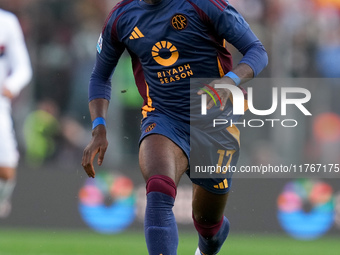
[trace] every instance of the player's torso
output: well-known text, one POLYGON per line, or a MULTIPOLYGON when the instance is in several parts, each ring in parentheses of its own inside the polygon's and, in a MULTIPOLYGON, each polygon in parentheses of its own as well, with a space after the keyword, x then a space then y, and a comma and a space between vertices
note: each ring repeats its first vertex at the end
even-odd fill
POLYGON ((117 23, 119 37, 126 47, 138 57, 144 69, 144 73, 150 81, 155 84, 164 85, 174 83, 185 80, 191 77, 205 77, 204 74, 219 76, 217 62, 217 55, 216 50, 211 42, 208 29, 203 23, 192 6, 187 1, 183 0, 176 1, 170 0, 163 0, 163 5, 158 8, 152 8, 148 9, 142 2, 125 12, 117 23))
POLYGON ((10 103, 9 99, 1 95, 2 88, 4 84, 4 82, 10 71, 8 52, 9 39, 9 28, 8 23, 9 21, 7 17, 7 13, 1 10, 0 11, 0 64, 0 114, 7 114, 10 108, 10 103))
POLYGON ((117 22, 117 34, 120 41, 124 44, 131 54, 132 58, 137 58, 141 65, 143 70, 143 75, 148 85, 149 95, 152 101, 152 106, 164 112, 175 116, 186 115, 185 119, 188 119, 190 103, 189 101, 190 79, 193 78, 220 77, 222 71, 219 69, 218 54, 216 47, 216 41, 212 40, 213 29, 207 26, 202 20, 193 6, 186 0, 163 0, 159 6, 148 6, 142 1, 135 1, 122 13, 117 22))
POLYGON ((2 10, 0 10, 0 61, 0 89, 1 89, 3 82, 5 78, 8 74, 10 70, 9 69, 8 49, 9 39, 8 23, 7 14, 4 14, 2 10))

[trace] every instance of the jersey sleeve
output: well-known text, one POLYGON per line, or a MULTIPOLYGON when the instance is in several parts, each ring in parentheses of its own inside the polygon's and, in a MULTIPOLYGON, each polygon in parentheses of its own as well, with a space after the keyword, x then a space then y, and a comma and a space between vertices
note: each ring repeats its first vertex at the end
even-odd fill
POLYGON ((15 96, 22 90, 22 88, 28 84, 32 76, 32 72, 31 65, 23 34, 18 19, 12 14, 11 17, 8 21, 8 29, 9 31, 7 41, 8 54, 8 58, 10 69, 10 75, 5 79, 4 83, 7 89, 15 96))
POLYGON ((90 78, 89 87, 89 101, 92 101, 93 99, 102 98, 110 100, 111 96, 111 78, 120 57, 123 52, 124 52, 125 46, 119 41, 116 28, 116 21, 109 19, 102 32, 100 35, 97 45, 97 53, 95 65, 90 78))
POLYGON ((245 20, 240 13, 239 13, 227 2, 223 0, 207 0, 207 14, 212 21, 213 25, 219 36, 223 37, 228 42, 237 48, 243 56, 242 60, 239 62, 248 64, 254 70, 254 76, 257 76, 264 68, 268 63, 268 58, 267 53, 263 45, 251 29, 249 25, 245 20))

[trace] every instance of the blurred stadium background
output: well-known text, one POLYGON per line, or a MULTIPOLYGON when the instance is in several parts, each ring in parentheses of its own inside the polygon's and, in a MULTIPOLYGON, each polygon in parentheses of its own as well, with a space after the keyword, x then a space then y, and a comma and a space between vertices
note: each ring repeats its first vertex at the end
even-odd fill
MULTIPOLYGON (((80 164, 83 149, 90 139, 91 130, 87 102, 87 85, 96 54, 95 46, 103 23, 110 10, 119 1, 104 0, 0 0, 0 7, 13 12, 18 16, 23 28, 35 75, 31 83, 13 103, 13 113, 21 157, 16 188, 13 197, 13 211, 7 219, 0 219, 0 254, 147 254, 142 231, 144 205, 144 184, 138 167, 137 146, 139 131, 141 100, 135 88, 128 56, 122 56, 113 79, 114 85, 108 120, 110 144, 104 164, 98 171, 98 177, 94 180, 89 180, 84 173, 80 164)), ((239 165, 280 164, 340 163, 340 103, 338 99, 340 92, 340 35, 340 0, 229 0, 243 14, 268 51, 270 64, 260 77, 273 79, 288 78, 311 91, 312 99, 307 105, 313 116, 305 117, 290 111, 300 124, 292 129, 266 126, 262 128, 242 127, 242 154, 239 165)), ((316 178, 285 178, 275 175, 262 178, 235 178, 226 214, 232 223, 229 244, 222 251, 237 254, 339 254, 340 242, 340 188, 338 174, 330 177, 316 178)), ((196 246, 196 240, 191 220, 190 183, 185 176, 180 185, 175 210, 181 237, 179 254, 192 254, 196 246)), ((260 85, 255 93, 257 108, 266 109, 270 107, 271 89, 260 85)), ((230 46, 236 62, 242 57, 230 46)))

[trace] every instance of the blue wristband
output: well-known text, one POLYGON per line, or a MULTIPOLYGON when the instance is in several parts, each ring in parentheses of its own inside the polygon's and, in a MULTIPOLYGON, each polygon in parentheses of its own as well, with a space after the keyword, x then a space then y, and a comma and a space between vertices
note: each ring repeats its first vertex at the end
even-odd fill
POLYGON ((102 117, 98 117, 94 119, 92 123, 92 130, 98 126, 99 125, 104 125, 106 128, 106 122, 104 118, 102 117))
POLYGON ((225 75, 225 76, 230 78, 234 81, 236 86, 238 86, 241 82, 241 80, 234 72, 230 71, 225 75))

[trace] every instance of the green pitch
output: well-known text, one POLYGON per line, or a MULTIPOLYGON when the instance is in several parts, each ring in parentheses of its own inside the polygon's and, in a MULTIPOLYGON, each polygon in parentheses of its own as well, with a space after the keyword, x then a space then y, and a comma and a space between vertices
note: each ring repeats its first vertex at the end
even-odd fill
MULTIPOLYGON (((31 230, 0 229, 0 255, 104 255, 140 255, 147 254, 143 233, 129 232, 116 235, 102 235, 86 231, 73 231, 31 230)), ((339 237, 329 238, 323 238, 316 241, 297 241, 285 236, 240 235, 231 233, 225 245, 219 254, 242 255, 340 255, 340 244, 339 237)), ((195 233, 180 233, 180 239, 178 255, 193 255, 196 248, 197 239, 195 233)))

